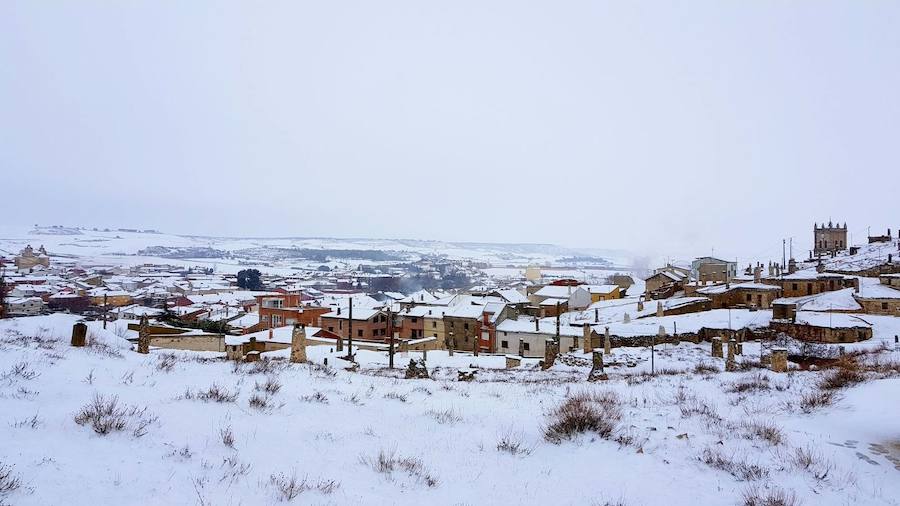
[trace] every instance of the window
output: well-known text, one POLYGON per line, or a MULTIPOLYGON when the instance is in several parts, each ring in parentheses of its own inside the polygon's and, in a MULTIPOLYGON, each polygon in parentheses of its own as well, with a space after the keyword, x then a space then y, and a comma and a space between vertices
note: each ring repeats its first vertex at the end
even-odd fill
POLYGON ((792 283, 792 290, 794 290, 794 291, 798 290, 798 284, 796 283, 792 283))
POLYGON ((363 331, 364 330, 360 329, 358 331, 358 337, 363 337, 363 331))
POLYGON ((888 303, 886 302, 882 302, 881 307, 882 305, 882 310, 887 310, 888 308, 888 303))
POLYGON ((413 317, 412 319, 411 317, 411 322, 413 323, 417 323, 417 318, 413 317))
POLYGON ((747 295, 746 293, 746 298, 747 302, 751 302, 752 300, 752 295, 748 293, 747 295))
POLYGON ((529 351, 530 349, 530 344, 526 342, 524 343, 523 344, 523 348, 525 351, 529 351))
POLYGON ((432 323, 432 328, 436 328, 436 323, 434 320, 432 323))
POLYGON ((501 342, 501 347, 504 348, 508 348, 508 341, 504 340, 502 341, 501 342))
POLYGON ((334 331, 333 326, 329 326, 328 329, 329 332, 333 332, 334 331))
POLYGON ((469 329, 469 324, 467 323, 464 324, 464 329, 467 330, 469 329))

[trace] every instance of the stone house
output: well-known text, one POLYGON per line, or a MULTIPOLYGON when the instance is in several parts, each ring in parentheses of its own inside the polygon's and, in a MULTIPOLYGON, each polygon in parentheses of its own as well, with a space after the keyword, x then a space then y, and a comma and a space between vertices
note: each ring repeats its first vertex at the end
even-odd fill
POLYGON ((854 294, 854 298, 863 308, 863 312, 870 314, 874 314, 894 316, 900 317, 900 289, 896 289, 884 284, 875 284, 866 286, 859 293, 854 294))
POLYGON ((769 277, 762 279, 763 283, 780 286, 784 297, 796 297, 812 295, 849 288, 859 289, 859 280, 854 276, 826 272, 820 273, 813 269, 807 269, 779 277, 769 277))
POLYGON ((782 332, 796 339, 809 342, 830 343, 852 343, 871 339, 873 334, 871 324, 858 316, 848 314, 834 313, 806 312, 797 312, 793 320, 772 320, 769 327, 776 332, 782 332))
MULTIPOLYGON (((388 324, 386 312, 380 309, 356 307, 352 308, 352 325, 353 339, 364 339, 386 341, 389 337, 387 332, 388 324)), ((338 308, 320 317, 320 327, 346 340, 350 335, 351 321, 350 317, 351 309, 347 308, 338 308)))
POLYGON ((734 284, 716 285, 697 289, 696 292, 710 299, 712 308, 760 308, 765 309, 769 308, 774 300, 781 297, 781 288, 774 285, 752 282, 734 284))
POLYGON ((547 299, 558 299, 566 301, 569 309, 574 310, 583 309, 587 307, 591 304, 591 294, 586 290, 584 286, 560 285, 546 285, 538 289, 528 297, 532 304, 539 305, 547 299))
POLYGON ((691 270, 692 277, 702 283, 724 283, 733 279, 737 274, 737 263, 709 256, 696 258, 692 263, 691 270))
POLYGON ((823 223, 820 227, 818 223, 814 224, 814 245, 813 256, 819 256, 836 253, 838 251, 844 251, 847 247, 847 225, 833 224, 830 220, 827 226, 823 223))
POLYGON ((440 348, 446 348, 445 337, 445 328, 444 315, 447 309, 446 307, 436 307, 428 307, 426 312, 423 316, 423 328, 426 336, 433 337, 437 340, 437 346, 440 348))
POLYGON ((31 246, 32 245, 27 245, 14 260, 17 270, 24 270, 31 269, 37 266, 49 267, 49 257, 43 245, 41 245, 36 254, 31 246))
POLYGON ((14 298, 6 299, 6 310, 8 315, 13 316, 32 316, 40 314, 43 310, 45 306, 44 301, 38 297, 18 297, 14 298))
POLYGON ((669 270, 662 270, 657 272, 645 279, 645 289, 647 293, 657 293, 661 291, 674 292, 682 289, 685 282, 689 279, 688 275, 677 271, 669 270))
POLYGON ((615 284, 607 284, 605 285, 583 285, 590 295, 591 299, 591 303, 607 300, 620 299, 621 297, 621 291, 619 286, 615 284))
MULTIPOLYGON (((521 318, 519 319, 507 319, 497 324, 496 329, 496 353, 516 355, 520 354, 520 340, 522 343, 524 357, 544 357, 546 339, 556 337, 556 323, 550 320, 530 319, 521 318)), ((560 351, 564 353, 573 350, 580 350, 583 345, 583 340, 584 331, 582 326, 574 326, 562 324, 560 328, 560 351)))

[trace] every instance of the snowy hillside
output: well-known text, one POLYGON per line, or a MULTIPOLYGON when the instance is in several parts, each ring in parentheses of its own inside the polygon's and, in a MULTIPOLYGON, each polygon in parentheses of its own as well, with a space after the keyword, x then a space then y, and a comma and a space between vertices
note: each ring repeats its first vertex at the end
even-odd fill
MULTIPOLYGON (((565 356, 549 371, 541 372, 530 359, 517 369, 504 370, 504 357, 429 352, 427 362, 432 379, 402 379, 402 370, 387 371, 383 353, 359 352, 360 371, 352 372, 324 346, 307 349, 313 364, 288 364, 286 349, 259 363, 237 364, 212 353, 158 352, 140 356, 115 333, 90 322, 91 346, 76 349, 67 345, 74 316, 56 315, 0 321, 0 503, 21 505, 168 504, 571 504, 676 505, 717 504, 896 505, 900 499, 900 420, 898 351, 883 351, 861 357, 854 381, 824 386, 831 373, 807 371, 776 374, 754 366, 761 350, 749 342, 739 359, 743 372, 724 372, 721 359, 710 359, 709 344, 658 347, 654 356, 657 376, 650 377, 649 350, 617 348, 607 359, 610 381, 587 383, 588 361, 581 353, 565 356), (479 367, 475 382, 456 382, 458 368, 479 367), (596 421, 569 433, 572 414, 596 421), (780 495, 796 502, 747 502, 780 495)), ((884 349, 893 348, 892 338, 883 335, 884 349)))

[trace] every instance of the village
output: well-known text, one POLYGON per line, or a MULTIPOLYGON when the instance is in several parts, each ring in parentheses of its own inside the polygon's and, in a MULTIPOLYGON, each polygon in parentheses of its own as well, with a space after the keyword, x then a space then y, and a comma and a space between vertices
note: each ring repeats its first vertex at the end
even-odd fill
MULTIPOLYGON (((177 264, 124 257, 78 257, 35 242, 2 259, 3 318, 0 322, 0 369, 5 448, 0 453, 0 500, 18 504, 57 504, 92 475, 97 486, 79 489, 79 497, 136 502, 216 504, 303 502, 345 504, 404 503, 469 504, 532 501, 565 504, 804 504, 896 504, 900 446, 894 435, 900 356, 900 235, 869 236, 863 244, 850 243, 846 224, 818 223, 812 227, 812 249, 797 259, 786 242, 784 259, 762 258, 742 264, 710 256, 663 264, 641 273, 589 258, 584 265, 496 264, 477 258, 447 258, 436 255, 358 263, 319 255, 300 272, 270 264, 224 273, 187 257, 177 264), (549 478, 599 484, 560 491, 540 484, 549 478), (654 488, 643 487, 644 471, 676 478, 654 488), (686 485, 697 493, 672 496, 686 485), (62 484, 53 469, 66 470, 62 484), (442 284, 442 271, 455 282, 442 284)), ((140 231, 110 231, 120 237, 140 231)))

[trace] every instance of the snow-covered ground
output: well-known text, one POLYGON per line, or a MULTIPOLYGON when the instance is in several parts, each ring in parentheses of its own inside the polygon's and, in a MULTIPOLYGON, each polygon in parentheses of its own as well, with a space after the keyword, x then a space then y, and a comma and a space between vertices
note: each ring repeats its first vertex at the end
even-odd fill
MULTIPOLYGON (((721 359, 711 359, 709 345, 658 346, 654 355, 655 377, 650 377, 649 349, 617 349, 607 358, 609 381, 587 383, 588 361, 580 354, 565 356, 549 371, 541 372, 532 359, 516 370, 504 370, 505 358, 431 352, 426 361, 433 379, 402 379, 402 370, 386 371, 384 353, 359 352, 359 372, 343 371, 345 364, 325 347, 309 347, 311 365, 289 365, 284 349, 262 365, 225 362, 220 354, 154 351, 149 355, 136 354, 115 332, 90 323, 91 347, 68 347, 74 316, 53 315, 0 321, 0 462, 20 484, 15 490, 0 493, 0 503, 23 505, 70 504, 274 504, 285 500, 286 483, 305 480, 307 488, 291 501, 297 504, 603 504, 648 505, 744 504, 744 494, 783 491, 806 505, 900 504, 900 377, 876 379, 839 391, 833 405, 803 411, 801 398, 816 391, 824 372, 800 371, 780 375, 758 368, 726 373, 721 359), (543 437, 553 409, 578 393, 601 395, 611 392, 621 414, 608 438, 589 432, 554 444, 543 437), (105 436, 75 421, 78 413, 96 397, 117 398, 126 426, 105 436), (456 382, 456 370, 478 366, 476 382, 456 382), (225 403, 203 398, 213 384, 221 388, 225 403)), ((740 361, 758 360, 759 347, 748 342, 740 361)), ((869 360, 899 360, 900 351, 884 351, 869 360)), ((420 354, 397 358, 399 366, 420 354)))

